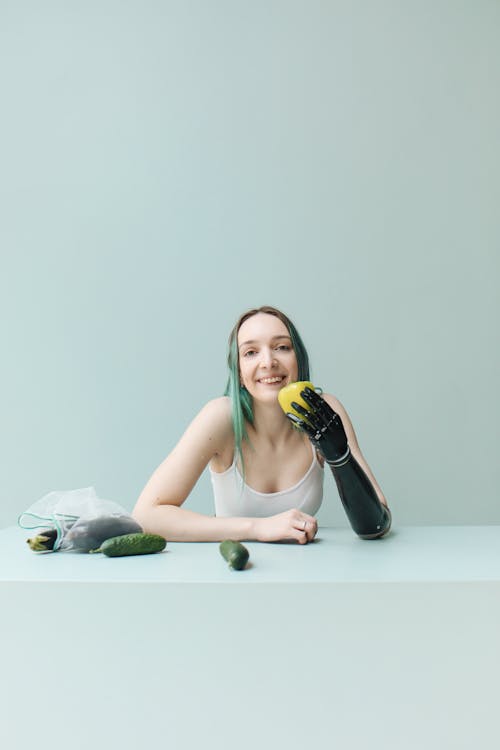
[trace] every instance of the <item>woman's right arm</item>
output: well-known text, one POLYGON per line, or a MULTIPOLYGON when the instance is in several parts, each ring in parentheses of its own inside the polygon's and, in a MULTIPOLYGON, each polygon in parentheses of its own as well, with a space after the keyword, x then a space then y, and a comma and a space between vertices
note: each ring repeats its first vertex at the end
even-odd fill
POLYGON ((208 402, 193 420, 173 450, 153 473, 140 495, 134 508, 132 514, 146 532, 161 534, 170 541, 216 541, 221 538, 248 539, 250 532, 250 519, 219 519, 184 509, 181 507, 209 462, 218 451, 228 437, 231 424, 229 398, 221 397, 208 402))
POLYGON ((142 491, 132 512, 133 516, 146 532, 160 534, 170 541, 204 541, 215 542, 230 538, 237 541, 250 540, 272 541, 280 539, 293 538, 302 543, 310 541, 318 528, 314 518, 298 511, 291 511, 265 519, 242 517, 221 517, 207 516, 181 507, 209 462, 232 435, 230 402, 228 397, 221 397, 208 402, 193 420, 173 450, 154 472, 142 491), (302 530, 303 520, 307 520, 307 531, 302 530))

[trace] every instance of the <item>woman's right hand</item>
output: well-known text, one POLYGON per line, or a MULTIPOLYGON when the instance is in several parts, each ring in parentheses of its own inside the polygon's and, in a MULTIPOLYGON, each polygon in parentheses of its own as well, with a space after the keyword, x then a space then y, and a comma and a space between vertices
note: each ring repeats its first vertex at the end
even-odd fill
POLYGON ((293 509, 268 517, 254 519, 254 534, 251 535, 258 541, 265 542, 270 542, 288 540, 295 540, 301 544, 307 543, 313 540, 317 532, 318 527, 316 519, 312 516, 295 509, 293 509))

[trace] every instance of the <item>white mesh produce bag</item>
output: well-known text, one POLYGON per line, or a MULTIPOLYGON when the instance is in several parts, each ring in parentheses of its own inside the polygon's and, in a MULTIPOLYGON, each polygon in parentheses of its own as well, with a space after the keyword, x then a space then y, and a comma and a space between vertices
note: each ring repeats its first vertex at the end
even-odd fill
POLYGON ((63 491, 52 491, 37 501, 18 517, 18 524, 21 528, 42 530, 52 528, 57 529, 57 535, 53 550, 71 548, 70 544, 64 542, 69 531, 77 526, 78 522, 87 519, 105 516, 129 516, 128 512, 116 502, 98 497, 93 486, 79 489, 63 491))

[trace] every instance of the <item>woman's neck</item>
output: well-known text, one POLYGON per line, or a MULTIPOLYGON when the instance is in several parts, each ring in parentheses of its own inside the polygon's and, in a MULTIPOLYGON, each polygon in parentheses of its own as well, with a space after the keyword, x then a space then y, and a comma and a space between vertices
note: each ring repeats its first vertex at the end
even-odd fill
POLYGON ((253 407, 254 420, 253 425, 249 426, 249 431, 254 435, 259 438, 259 441, 267 444, 271 447, 283 447, 296 440, 296 432, 278 404, 263 405, 254 402, 253 407))

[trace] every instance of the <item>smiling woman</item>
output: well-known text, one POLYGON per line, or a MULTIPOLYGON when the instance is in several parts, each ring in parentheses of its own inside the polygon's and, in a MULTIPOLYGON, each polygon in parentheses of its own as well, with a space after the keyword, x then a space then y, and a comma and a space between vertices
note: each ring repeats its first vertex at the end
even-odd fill
POLYGON ((147 532, 162 534, 171 541, 219 541, 224 539, 270 541, 295 540, 302 544, 311 541, 317 533, 316 514, 322 502, 325 458, 334 475, 345 510, 353 528, 362 538, 378 538, 389 531, 391 518, 385 498, 359 448, 352 424, 342 404, 331 394, 314 395, 318 400, 311 403, 309 394, 301 391, 301 403, 308 403, 318 429, 311 433, 306 422, 298 418, 294 403, 294 413, 284 413, 278 399, 279 390, 298 381, 309 381, 309 359, 300 335, 290 319, 276 308, 264 306, 244 312, 238 319, 229 336, 228 357, 229 374, 224 396, 210 400, 194 419, 171 453, 155 471, 137 501, 133 514, 147 532), (181 507, 207 465, 210 473, 214 493, 215 517, 196 513, 181 507), (342 459, 349 458, 340 465, 332 446, 343 446, 342 459), (346 480, 346 472, 355 479, 346 480))

